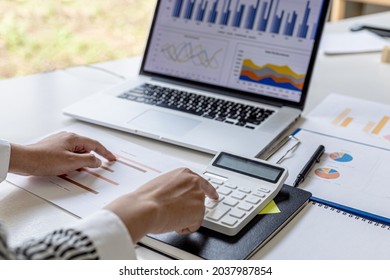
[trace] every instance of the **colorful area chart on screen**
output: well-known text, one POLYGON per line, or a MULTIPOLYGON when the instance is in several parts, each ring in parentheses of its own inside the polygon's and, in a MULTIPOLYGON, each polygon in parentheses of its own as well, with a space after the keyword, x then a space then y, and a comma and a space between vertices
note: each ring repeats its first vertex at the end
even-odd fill
POLYGON ((262 66, 256 65, 253 61, 249 59, 245 59, 243 62, 242 67, 240 74, 240 80, 253 82, 265 85, 273 86, 282 88, 290 90, 302 91, 304 81, 306 74, 299 74, 293 71, 289 66, 285 65, 280 65, 266 64, 262 66))

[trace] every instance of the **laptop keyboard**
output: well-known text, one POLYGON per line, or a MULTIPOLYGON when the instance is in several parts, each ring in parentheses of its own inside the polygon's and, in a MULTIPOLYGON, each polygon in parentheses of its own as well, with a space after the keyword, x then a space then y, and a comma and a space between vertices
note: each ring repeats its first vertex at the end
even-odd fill
POLYGON ((250 129, 254 129, 271 115, 275 111, 245 104, 233 102, 188 92, 146 83, 138 87, 128 91, 117 97, 134 101, 171 109, 226 123, 243 127, 250 129))

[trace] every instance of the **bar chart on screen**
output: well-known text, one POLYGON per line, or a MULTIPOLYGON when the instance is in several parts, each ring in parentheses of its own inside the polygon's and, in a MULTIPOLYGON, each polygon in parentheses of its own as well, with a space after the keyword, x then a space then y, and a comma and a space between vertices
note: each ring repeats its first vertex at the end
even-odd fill
POLYGON ((110 150, 116 155, 116 161, 108 161, 102 158, 102 165, 98 168, 81 168, 71 172, 57 176, 45 177, 30 177, 11 175, 6 179, 16 185, 80 217, 83 217, 103 207, 116 198, 122 195, 133 191, 145 183, 163 173, 184 166, 194 169, 187 164, 143 147, 115 137, 109 137, 98 130, 80 124, 68 128, 67 130, 99 140, 110 150))
POLYGON ((321 6, 313 1, 281 0, 254 0, 250 1, 234 0, 175 0, 170 4, 169 11, 172 18, 179 19, 196 23, 206 23, 210 25, 223 26, 243 29, 294 37, 311 40, 315 37, 317 29, 318 14, 321 6))

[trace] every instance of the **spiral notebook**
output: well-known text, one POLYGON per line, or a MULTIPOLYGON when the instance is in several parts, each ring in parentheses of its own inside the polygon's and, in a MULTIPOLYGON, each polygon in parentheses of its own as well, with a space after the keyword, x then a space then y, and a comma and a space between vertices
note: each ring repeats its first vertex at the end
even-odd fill
POLYGON ((294 220, 294 222, 289 224, 259 251, 253 257, 254 259, 287 260, 390 260, 390 226, 375 222, 333 207, 320 203, 311 201, 297 216, 294 220))

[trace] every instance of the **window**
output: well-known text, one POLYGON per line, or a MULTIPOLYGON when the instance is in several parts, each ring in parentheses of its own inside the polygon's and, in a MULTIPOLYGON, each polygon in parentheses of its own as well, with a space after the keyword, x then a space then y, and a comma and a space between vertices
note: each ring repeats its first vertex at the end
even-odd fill
POLYGON ((94 0, 90 1, 80 0, 2 0, 0 6, 0 79, 59 69, 67 67, 118 59, 141 54, 143 50, 156 0, 94 0))

